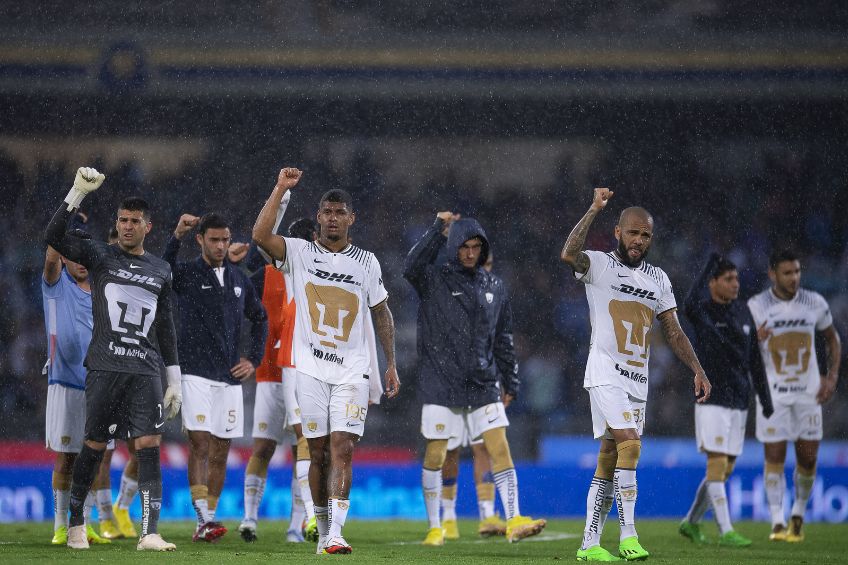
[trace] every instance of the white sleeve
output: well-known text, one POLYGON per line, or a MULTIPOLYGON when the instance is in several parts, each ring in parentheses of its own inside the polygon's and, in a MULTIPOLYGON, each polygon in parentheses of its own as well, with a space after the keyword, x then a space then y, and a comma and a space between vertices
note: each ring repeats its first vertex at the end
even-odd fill
POLYGON ((672 286, 666 273, 662 271, 661 294, 657 301, 656 312, 657 315, 662 314, 664 312, 677 308, 677 305, 672 286))
POLYGON ((753 320, 758 329, 766 320, 765 312, 763 312, 757 299, 757 295, 748 300, 747 305, 750 312, 753 320))
POLYGON ((816 322, 816 330, 821 331, 829 327, 833 324, 833 318, 829 307, 826 301, 822 296, 817 294, 816 296, 820 304, 821 313, 816 322))
POLYGON ((366 270, 366 289, 368 306, 372 308, 387 299, 388 295, 383 283, 380 264, 376 258, 372 254, 372 260, 366 270))
POLYGON ((591 284, 598 280, 599 278, 608 267, 609 263, 609 259, 604 252, 589 250, 583 251, 589 258, 590 263, 589 268, 585 273, 579 273, 575 271, 573 273, 575 279, 585 284, 591 284))

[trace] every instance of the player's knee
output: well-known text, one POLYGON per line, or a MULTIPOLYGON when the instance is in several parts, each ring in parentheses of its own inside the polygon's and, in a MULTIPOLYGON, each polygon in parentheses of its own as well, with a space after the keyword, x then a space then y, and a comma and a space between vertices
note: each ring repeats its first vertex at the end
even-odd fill
POLYGON ((506 427, 500 427, 484 432, 482 435, 484 442, 492 463, 492 472, 495 474, 514 467, 509 447, 506 436, 506 427))
POLYGON ((618 458, 617 451, 609 452, 599 451, 597 458, 595 477, 607 480, 612 481, 614 476, 614 472, 618 458))
POLYGON ((271 458, 263 458, 257 457, 256 452, 249 458, 245 473, 247 475, 255 475, 261 477, 266 477, 271 458))
POLYGON ((641 440, 636 439, 634 440, 625 440, 618 443, 616 448, 617 452, 617 459, 616 468, 636 470, 641 452, 641 440))
POLYGON ((273 456, 276 449, 276 444, 274 441, 257 439, 254 443, 253 452, 251 458, 255 457, 262 460, 269 461, 273 456))
POLYGON ((727 481, 730 477, 735 467, 736 459, 735 457, 727 457, 727 467, 725 472, 724 481, 727 481))
POLYGON ((707 459, 706 480, 714 482, 722 482, 726 479, 728 466, 728 458, 725 454, 709 453, 707 459))
POLYGON ((812 461, 798 461, 796 468, 799 475, 806 477, 814 477, 816 473, 817 460, 814 457, 812 461))
POLYGON ((441 470, 446 458, 447 452, 447 440, 438 439, 434 440, 428 440, 427 443, 424 458, 424 468, 430 470, 441 470))

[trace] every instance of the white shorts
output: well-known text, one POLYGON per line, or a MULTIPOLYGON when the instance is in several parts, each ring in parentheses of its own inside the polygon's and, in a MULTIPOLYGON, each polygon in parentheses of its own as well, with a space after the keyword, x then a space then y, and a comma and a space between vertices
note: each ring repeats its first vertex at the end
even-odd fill
POLYGON ((297 372, 295 368, 282 368, 282 379, 284 400, 285 412, 285 428, 290 429, 294 426, 302 423, 301 416, 301 412, 297 398, 296 392, 297 388, 297 372))
POLYGON ((608 429, 635 429, 641 438, 643 434, 646 414, 646 402, 632 397, 622 389, 608 384, 587 388, 590 398, 593 432, 595 438, 614 439, 608 429))
POLYGON ((315 438, 327 436, 332 432, 346 432, 362 436, 368 408, 369 390, 369 380, 365 379, 361 382, 332 385, 297 371, 296 395, 301 411, 303 435, 307 438, 315 438))
POLYGON ((77 453, 81 451, 84 440, 85 416, 86 405, 85 398, 85 391, 64 386, 60 384, 55 383, 48 386, 48 390, 46 410, 46 447, 54 452, 77 453))
POLYGON ((741 410, 715 405, 695 404, 695 423, 696 441, 699 451, 704 452, 706 451, 734 456, 738 456, 743 452, 747 414, 747 410, 741 410))
POLYGON ((482 434, 487 431, 496 428, 509 426, 503 403, 500 401, 476 408, 448 407, 432 404, 426 404, 422 405, 421 432, 426 439, 448 439, 448 449, 454 449, 461 446, 465 435, 473 443, 479 443, 482 439, 482 434))
POLYGON ((481 435, 473 439, 470 430, 470 414, 467 413, 463 415, 463 420, 462 431, 459 437, 452 437, 448 440, 447 449, 449 451, 469 446, 470 445, 479 445, 484 443, 481 435))
POLYGON ((242 386, 224 383, 193 375, 182 375, 182 421, 185 428, 190 431, 206 431, 221 439, 244 437, 244 412, 242 386))
POLYGON ((767 420, 762 414, 762 408, 757 397, 756 428, 756 439, 763 443, 804 440, 819 440, 823 439, 822 409, 821 405, 812 401, 803 402, 787 405, 776 402, 774 404, 774 412, 767 420))
POLYGON ((279 444, 286 440, 285 427, 286 414, 284 404, 284 397, 283 384, 275 382, 257 382, 256 387, 252 437, 272 440, 279 444))

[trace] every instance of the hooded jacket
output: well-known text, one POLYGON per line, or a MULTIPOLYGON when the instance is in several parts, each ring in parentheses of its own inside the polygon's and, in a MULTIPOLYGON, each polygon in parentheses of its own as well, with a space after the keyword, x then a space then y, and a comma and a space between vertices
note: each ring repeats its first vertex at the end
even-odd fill
POLYGON ((480 224, 475 219, 460 219, 452 224, 448 239, 441 234, 445 223, 439 218, 407 255, 404 266, 404 276, 413 286, 420 299, 417 326, 417 345, 419 369, 419 395, 423 403, 452 407, 477 407, 499 401, 501 390, 513 396, 517 395, 519 383, 512 331, 512 317, 505 286, 501 279, 481 268, 489 254, 489 242, 480 224), (458 260, 458 250, 463 243, 478 236, 483 242, 479 263, 473 270, 464 268, 458 260), (446 263, 438 264, 439 253, 444 249, 447 259, 446 263))

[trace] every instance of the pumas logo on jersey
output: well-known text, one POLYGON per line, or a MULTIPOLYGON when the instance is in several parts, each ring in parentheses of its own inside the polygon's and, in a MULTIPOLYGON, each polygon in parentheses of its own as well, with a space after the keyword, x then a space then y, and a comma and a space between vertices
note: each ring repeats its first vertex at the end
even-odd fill
POLYGON ((70 444, 71 440, 70 436, 61 436, 61 444, 64 446, 66 446, 70 444))
POLYGON ((204 423, 206 418, 205 415, 199 414, 196 417, 197 422, 200 423, 204 423))
POLYGON ((113 424, 108 427, 108 432, 110 435, 115 433, 117 426, 116 424, 113 424))
POLYGON ((259 430, 264 432, 265 431, 267 430, 268 426, 268 424, 264 422, 260 422, 258 426, 259 430))
POLYGON ((242 288, 240 287, 234 287, 234 293, 236 298, 238 298, 241 296, 242 292, 242 288))
POLYGON ((308 422, 307 425, 307 429, 311 432, 315 432, 317 429, 317 423, 315 422, 308 422))
POLYGON ((773 328, 775 329, 787 327, 787 328, 798 327, 803 327, 813 325, 808 323, 805 319, 798 319, 794 320, 778 320, 774 322, 773 328))
POLYGON ((160 288, 163 286, 156 281, 154 277, 140 274, 135 274, 119 268, 117 271, 109 269, 109 274, 127 281, 152 286, 156 288, 160 288))
POLYGON ((650 291, 625 284, 622 284, 617 287, 613 286, 612 288, 622 293, 634 296, 638 298, 643 298, 649 300, 656 300, 656 298, 653 291, 650 291))
POLYGON ((338 282, 352 284, 357 284, 352 275, 341 273, 332 273, 318 269, 316 269, 314 273, 316 276, 329 282, 338 282))
POLYGON ((486 292, 485 295, 485 297, 487 301, 487 303, 491 304, 492 303, 494 298, 494 294, 490 292, 486 292))

